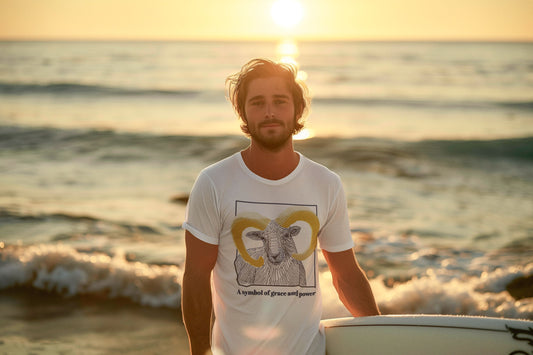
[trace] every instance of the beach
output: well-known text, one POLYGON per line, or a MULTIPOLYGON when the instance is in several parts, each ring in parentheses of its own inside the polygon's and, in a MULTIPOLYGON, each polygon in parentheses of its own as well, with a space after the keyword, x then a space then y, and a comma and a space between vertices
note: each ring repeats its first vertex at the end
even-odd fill
POLYGON ((141 307, 124 300, 108 300, 83 297, 65 299, 40 291, 28 289, 5 291, 0 296, 0 304, 3 321, 1 327, 0 350, 2 354, 113 354, 121 353, 130 354, 188 354, 188 344, 183 324, 179 321, 179 313, 174 309, 168 309, 141 307))
MULTIPOLYGON (((248 143, 224 94, 224 79, 252 57, 279 58, 279 43, 273 42, 0 42, 0 354, 186 354, 188 345, 180 314, 181 282, 185 252, 183 224, 187 197, 198 173, 205 167, 246 147, 248 143)), ((297 151, 339 173, 346 193, 353 239, 358 260, 367 274, 383 314, 444 314, 533 319, 533 43, 450 42, 300 42, 295 57, 313 96, 312 107, 306 125, 306 135, 294 143, 297 151)), ((349 315, 336 296, 325 260, 319 253, 319 274, 324 301, 323 319, 349 315)))

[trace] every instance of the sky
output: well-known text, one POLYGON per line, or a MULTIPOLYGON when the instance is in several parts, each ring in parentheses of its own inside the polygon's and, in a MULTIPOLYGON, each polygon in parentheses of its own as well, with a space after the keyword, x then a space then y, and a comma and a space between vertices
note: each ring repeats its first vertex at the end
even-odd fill
POLYGON ((496 40, 533 41, 533 0, 321 0, 300 0, 303 12, 302 20, 295 27, 288 29, 276 24, 269 11, 276 0, 0 0, 0 39, 102 39, 155 40, 256 40, 286 37, 308 40, 496 40))

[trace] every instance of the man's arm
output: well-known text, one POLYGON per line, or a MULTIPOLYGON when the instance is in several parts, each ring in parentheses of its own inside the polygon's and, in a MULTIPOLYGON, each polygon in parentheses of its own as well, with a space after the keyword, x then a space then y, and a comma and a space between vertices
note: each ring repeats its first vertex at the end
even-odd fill
POLYGON ((183 319, 188 335, 191 355, 205 355, 211 353, 210 342, 212 305, 211 290, 211 273, 216 263, 218 251, 218 246, 206 243, 198 239, 187 230, 185 234, 186 250, 186 256, 185 267, 182 286, 182 309, 183 319))
POLYGON ((349 249, 341 252, 329 252, 322 250, 332 275, 333 283, 342 302, 354 317, 379 315, 380 313, 372 292, 370 285, 366 276, 356 260, 353 250, 349 249))

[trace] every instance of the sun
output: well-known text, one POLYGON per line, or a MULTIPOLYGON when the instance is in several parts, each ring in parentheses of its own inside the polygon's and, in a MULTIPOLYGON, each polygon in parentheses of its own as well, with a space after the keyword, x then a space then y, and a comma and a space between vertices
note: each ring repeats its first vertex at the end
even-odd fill
POLYGON ((301 20, 303 16, 303 8, 301 4, 296 0, 278 0, 272 5, 271 12, 271 16, 275 23, 282 27, 287 28, 291 28, 297 25, 301 20))

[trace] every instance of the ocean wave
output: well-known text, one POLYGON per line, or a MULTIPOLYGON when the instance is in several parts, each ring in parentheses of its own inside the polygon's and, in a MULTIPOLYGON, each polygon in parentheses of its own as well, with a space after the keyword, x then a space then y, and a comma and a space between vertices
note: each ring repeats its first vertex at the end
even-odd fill
MULTIPOLYGON (((0 126, 0 148, 6 151, 23 152, 33 151, 46 156, 51 154, 55 159, 59 153, 72 156, 91 155, 97 160, 120 161, 187 158, 204 160, 210 162, 218 160, 246 147, 248 140, 240 136, 199 136, 165 135, 119 132, 108 130, 63 129, 46 127, 0 126)), ((359 138, 316 137, 295 143, 296 149, 313 159, 317 159, 331 165, 346 166, 372 164, 379 170, 392 175, 411 177, 424 177, 432 173, 420 170, 422 166, 418 164, 409 164, 409 161, 416 162, 421 159, 449 157, 485 159, 490 160, 497 158, 531 161, 533 157, 533 137, 486 140, 427 140, 410 142, 371 138, 359 138)))
MULTIPOLYGON (((383 314, 435 314, 483 316, 528 319, 533 320, 533 297, 516 300, 506 289, 510 282, 525 275, 533 276, 533 263, 523 267, 500 268, 490 272, 485 272, 478 276, 464 277, 436 272, 430 268, 425 275, 414 277, 406 282, 398 282, 389 286, 382 275, 370 281, 376 299, 383 314)), ((324 298, 325 318, 350 315, 336 300, 336 295, 331 287, 324 292, 324 298)), ((331 278, 329 273, 322 273, 323 283, 331 283, 331 278)))
POLYGON ((466 165, 470 167, 485 170, 498 162, 503 162, 514 167, 514 173, 528 177, 532 174, 529 163, 533 160, 533 137, 490 140, 427 140, 410 142, 370 138, 317 138, 296 142, 295 147, 305 155, 324 164, 333 169, 343 169, 352 167, 360 171, 369 171, 395 177, 416 179, 430 178, 441 174, 434 163, 445 161, 462 166, 466 165))
POLYGON ((18 287, 29 287, 69 297, 84 295, 106 297, 110 299, 125 298, 144 306, 177 308, 180 302, 181 294, 181 288, 180 281, 183 273, 177 265, 150 265, 138 262, 131 262, 126 260, 124 253, 118 250, 112 255, 93 252, 85 253, 68 246, 60 244, 50 245, 40 244, 26 247, 10 246, 5 246, 1 249, 0 268, 0 290, 18 287))
POLYGON ((58 95, 62 95, 107 96, 159 96, 182 97, 188 98, 199 95, 202 92, 195 90, 178 90, 150 88, 132 88, 118 87, 99 85, 93 85, 67 82, 39 83, 12 83, 0 82, 0 94, 5 95, 31 95, 35 94, 58 95))
MULTIPOLYGON (((82 83, 78 82, 60 81, 56 82, 34 83, 10 82, 0 82, 0 95, 48 95, 102 97, 116 96, 135 97, 139 96, 184 98, 188 99, 206 95, 210 98, 223 98, 222 90, 216 91, 184 88, 180 89, 169 89, 146 87, 129 87, 82 83)), ((514 100, 506 101, 486 99, 485 100, 443 99, 408 97, 389 97, 341 96, 317 96, 312 98, 313 102, 320 105, 336 105, 366 107, 402 107, 456 109, 479 109, 483 110, 497 108, 510 110, 533 111, 533 100, 514 100)))
POLYGON ((510 158, 524 160, 533 160, 533 137, 524 137, 522 138, 496 139, 494 140, 427 140, 419 142, 415 142, 411 144, 411 149, 425 154, 455 156, 472 156, 478 158, 485 158, 489 159, 500 158, 510 158))
MULTIPOLYGON (((80 225, 89 233, 93 235, 101 235, 105 234, 109 237, 130 237, 143 235, 148 236, 161 236, 181 229, 181 225, 170 225, 168 224, 153 226, 115 221, 105 219, 85 214, 83 215, 65 212, 47 213, 24 213, 0 206, 0 224, 9 225, 18 225, 23 229, 31 224, 43 226, 43 231, 46 231, 45 225, 55 224, 68 225, 80 225)), ((63 241, 77 239, 79 236, 79 229, 75 229, 74 233, 60 233, 50 237, 54 241, 63 241)))
POLYGON ((41 156, 45 159, 66 159, 87 156, 95 160, 119 162, 130 161, 156 161, 169 159, 173 161, 177 159, 201 159, 209 162, 221 159, 247 146, 247 139, 239 136, 198 136, 160 135, 120 132, 109 130, 64 129, 43 127, 0 126, 0 149, 14 153, 22 153, 33 152, 41 156))
POLYGON ((432 108, 453 109, 486 109, 497 108, 517 110, 524 110, 529 111, 533 110, 533 101, 510 101, 488 100, 474 100, 452 99, 442 100, 419 98, 402 98, 380 97, 332 97, 318 96, 313 98, 313 102, 318 104, 331 105, 365 106, 398 107, 432 108))
MULTIPOLYGON (((176 265, 153 265, 125 260, 124 253, 118 250, 111 255, 95 252, 81 252, 71 247, 60 244, 50 245, 41 244, 30 246, 2 246, 0 262, 0 290, 28 287, 67 297, 84 296, 96 296, 110 299, 125 298, 144 306, 176 308, 180 307, 182 269, 176 265)), ((533 298, 514 299, 506 289, 512 280, 525 276, 533 276, 533 263, 525 266, 501 268, 475 276, 461 277, 447 273, 439 273, 429 268, 424 275, 414 277, 407 281, 387 285, 384 277, 380 276, 371 280, 372 287, 383 314, 449 314, 472 315, 533 319, 533 298)), ((320 275, 323 292, 325 318, 347 315, 346 310, 339 302, 331 282, 331 274, 323 271, 320 275)))

